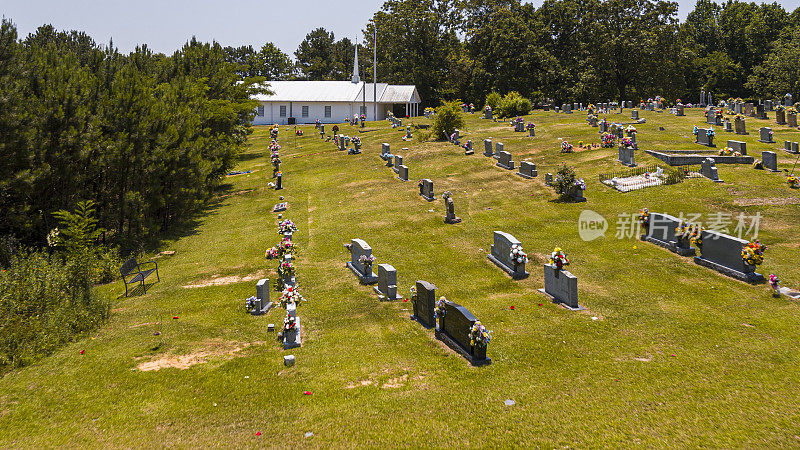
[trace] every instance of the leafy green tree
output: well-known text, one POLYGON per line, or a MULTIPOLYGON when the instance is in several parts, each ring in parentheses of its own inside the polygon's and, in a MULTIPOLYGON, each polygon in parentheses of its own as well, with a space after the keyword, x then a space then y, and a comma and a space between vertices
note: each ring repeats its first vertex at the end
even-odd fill
POLYGON ((434 122, 432 126, 432 136, 434 140, 447 140, 454 133, 455 129, 463 130, 465 126, 460 100, 451 102, 444 103, 436 109, 434 117, 434 122))

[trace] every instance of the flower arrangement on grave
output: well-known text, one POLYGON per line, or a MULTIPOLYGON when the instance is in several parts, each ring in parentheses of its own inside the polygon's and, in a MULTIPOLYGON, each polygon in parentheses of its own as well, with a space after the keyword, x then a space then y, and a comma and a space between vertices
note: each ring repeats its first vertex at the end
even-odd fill
POLYGON ((708 129, 707 128, 706 133, 708 137, 712 137, 715 136, 715 132, 713 128, 714 127, 712 127, 708 129))
POLYGON ((616 136, 608 132, 604 132, 601 138, 601 147, 604 148, 612 148, 615 146, 616 140, 616 136))
POLYGON ((434 312, 435 317, 441 320, 445 317, 446 311, 445 306, 447 302, 446 297, 442 296, 437 300, 435 305, 434 312))
POLYGON ((275 139, 272 139, 268 148, 270 151, 275 152, 279 151, 281 148, 281 147, 275 139))
POLYGON ((789 115, 796 115, 797 113, 797 109, 793 106, 786 108, 786 113, 789 115))
POLYGON ((778 277, 774 274, 770 274, 769 279, 769 284, 772 289, 778 293, 780 292, 780 281, 778 277))
POLYGON ((286 219, 278 223, 278 234, 283 235, 286 233, 293 233, 297 231, 297 228, 293 221, 289 219, 286 219))
POLYGON ((698 136, 699 132, 699 128, 696 126, 694 126, 693 129, 693 134, 696 138, 698 136))
POLYGON ((366 121, 366 116, 365 114, 361 114, 360 116, 360 120, 363 122, 364 121, 366 121))
POLYGON ((760 160, 756 159, 753 164, 754 169, 762 170, 764 169, 763 162, 760 160))
POLYGON ((280 264, 277 270, 282 279, 291 278, 295 273, 295 267, 293 263, 284 261, 280 263, 280 264))
POLYGON ((293 243, 291 239, 285 237, 279 244, 275 246, 278 256, 281 258, 288 254, 295 255, 297 252, 297 246, 293 243))
POLYGON ((585 143, 581 140, 578 141, 578 146, 579 148, 583 148, 584 144, 585 143))
POLYGON ((590 103, 587 107, 587 112, 589 115, 593 115, 596 109, 595 105, 591 104, 590 103))
POLYGON ((629 136, 631 136, 635 133, 637 133, 637 129, 631 125, 629 125, 624 129, 625 133, 629 136))
POLYGON ((410 298, 412 302, 416 302, 417 300, 417 291, 415 286, 412 286, 410 289, 410 298))
POLYGON ((273 247, 271 247, 266 250, 265 257, 269 260, 274 259, 279 257, 278 250, 277 246, 273 247))
POLYGON ((721 149, 718 152, 720 156, 743 156, 740 152, 732 150, 734 149, 730 147, 726 147, 721 149))
POLYGON ((300 293, 298 288, 289 286, 285 288, 282 292, 279 301, 282 307, 286 309, 290 303, 296 306, 300 306, 305 300, 303 296, 300 293))
MULTIPOLYGON (((703 242, 702 237, 703 228, 698 225, 686 225, 687 229, 682 233, 679 234, 684 238, 688 239, 689 243, 702 253, 702 246, 703 242)), ((681 226, 678 227, 680 230, 681 226)))
POLYGON ((295 135, 298 136, 303 136, 303 130, 299 129, 296 129, 295 131, 295 135))
POLYGON ((484 108, 485 113, 486 112, 490 112, 492 111, 492 107, 491 106, 487 104, 484 108))
POLYGON ((516 125, 518 123, 524 123, 524 119, 523 118, 518 116, 517 118, 512 120, 512 125, 516 125))
POLYGON ((435 113, 435 109, 431 107, 426 107, 424 111, 424 113, 428 114, 432 114, 435 113))
POLYGON ((297 324, 296 323, 296 319, 287 313, 287 315, 285 319, 284 318, 283 332, 288 332, 296 329, 297 324))
POLYGON ((247 312, 250 312, 256 309, 258 299, 253 296, 248 298, 245 301, 245 308, 247 312))
POLYGON ((790 188, 796 188, 800 187, 800 180, 797 176, 791 175, 787 178, 787 182, 790 188))
POLYGON ((486 329, 481 323, 480 321, 476 321, 471 328, 469 334, 470 342, 471 346, 476 347, 486 347, 491 339, 491 331, 486 329))
POLYGON ((528 264, 529 260, 527 255, 520 244, 512 244, 510 251, 510 257, 515 266, 523 264, 528 264))
POLYGON ((572 153, 573 151, 573 146, 566 141, 562 141, 561 144, 561 153, 572 153))
POLYGON ((528 122, 526 125, 526 129, 529 130, 535 129, 535 124, 532 122, 528 122))
POLYGON ((648 208, 641 209, 638 218, 638 220, 644 230, 648 230, 650 222, 650 214, 648 208))
POLYGON ((367 272, 371 271, 371 268, 373 264, 376 259, 373 255, 361 255, 358 260, 358 262, 364 265, 365 269, 367 272))
POLYGON ((565 253, 560 247, 556 247, 552 253, 550 259, 548 263, 555 266, 557 270, 561 270, 564 266, 569 265, 569 261, 565 253))
POLYGON ((741 255, 744 263, 748 265, 753 266, 761 265, 763 262, 763 253, 767 250, 767 246, 760 243, 759 240, 747 244, 743 247, 741 255))
POLYGON ((361 144, 361 139, 357 136, 355 136, 351 138, 351 142, 352 142, 354 146, 360 146, 361 144))
POLYGON ((633 141, 630 138, 626 137, 620 141, 620 145, 624 147, 629 149, 634 147, 633 141))
POLYGON ((676 104, 681 104, 682 102, 680 98, 676 99, 676 104))
POLYGON ((784 106, 779 104, 775 107, 775 111, 784 111, 785 109, 785 107, 784 106))

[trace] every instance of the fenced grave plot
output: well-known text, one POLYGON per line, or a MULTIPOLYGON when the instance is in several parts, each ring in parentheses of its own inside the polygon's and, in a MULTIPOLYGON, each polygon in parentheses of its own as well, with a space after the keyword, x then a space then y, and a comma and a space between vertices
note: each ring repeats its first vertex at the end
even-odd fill
POLYGON ((676 184, 681 182, 687 178, 700 178, 700 166, 691 166, 689 165, 665 168, 657 165, 650 166, 625 169, 599 175, 600 182, 621 192, 626 192, 655 186, 676 184))

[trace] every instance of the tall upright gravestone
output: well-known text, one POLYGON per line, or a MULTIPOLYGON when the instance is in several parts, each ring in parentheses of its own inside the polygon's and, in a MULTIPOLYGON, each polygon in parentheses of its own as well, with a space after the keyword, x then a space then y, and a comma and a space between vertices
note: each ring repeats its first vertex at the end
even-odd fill
POLYGON ((417 321, 426 328, 434 328, 436 324, 434 315, 435 309, 436 286, 425 281, 419 280, 416 283, 416 298, 413 299, 413 313, 411 316, 412 319, 417 321))
POLYGON ((553 302, 558 303, 571 310, 583 310, 586 309, 578 304, 578 298, 577 277, 562 268, 559 270, 555 265, 549 264, 544 264, 544 271, 545 288, 538 290, 545 294, 553 300, 553 302))
POLYGON ((402 298, 402 296, 398 295, 397 288, 397 274, 396 270, 392 265, 386 264, 378 264, 378 279, 377 286, 374 287, 375 292, 383 299, 390 300, 398 300, 402 298))

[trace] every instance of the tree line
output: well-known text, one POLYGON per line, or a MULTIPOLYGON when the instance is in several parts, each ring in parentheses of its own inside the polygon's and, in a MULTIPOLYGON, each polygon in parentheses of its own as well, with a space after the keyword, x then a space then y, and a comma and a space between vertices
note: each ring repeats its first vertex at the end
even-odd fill
POLYGON ((193 39, 169 57, 142 46, 124 55, 112 45, 100 46, 84 33, 58 31, 46 25, 20 40, 13 22, 3 19, 0 31, 0 209, 0 237, 6 254, 11 242, 43 247, 49 234, 57 224, 53 214, 57 211, 72 210, 79 201, 92 201, 97 211, 98 227, 104 229, 103 240, 128 249, 139 246, 145 238, 164 231, 201 205, 220 183, 221 177, 232 168, 245 141, 256 103, 249 99, 263 79, 242 77, 220 44, 201 43, 193 39))
MULTIPOLYGON (((506 93, 516 91, 538 103, 550 99, 557 102, 611 99, 635 101, 660 95, 668 99, 698 102, 701 89, 714 93, 715 98, 762 98, 800 92, 800 8, 788 12, 776 3, 763 4, 729 0, 719 4, 711 0, 699 0, 684 22, 679 21, 677 2, 654 0, 545 0, 539 8, 519 0, 388 0, 364 27, 359 50, 362 73, 372 73, 373 31, 377 28, 378 79, 382 82, 416 85, 426 106, 436 106, 442 101, 458 99, 479 104, 492 92, 506 93)), ((319 27, 309 33, 294 53, 295 61, 269 43, 259 53, 245 47, 225 49, 229 55, 251 54, 250 61, 258 61, 257 55, 266 54, 265 61, 277 61, 251 73, 274 79, 347 80, 351 77, 354 45, 349 39, 336 40, 331 32, 319 27)))

